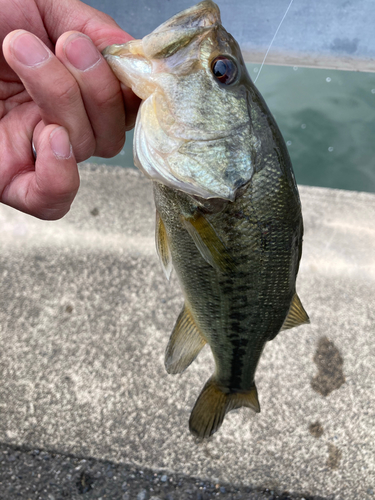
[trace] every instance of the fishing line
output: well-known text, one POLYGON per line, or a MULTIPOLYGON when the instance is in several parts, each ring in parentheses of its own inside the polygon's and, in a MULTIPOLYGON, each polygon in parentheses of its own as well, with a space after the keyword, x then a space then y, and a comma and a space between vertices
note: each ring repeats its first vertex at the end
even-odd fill
POLYGON ((294 0, 291 0, 284 14, 283 18, 282 18, 278 27, 275 33, 267 50, 265 55, 258 73, 254 81, 255 84, 260 74, 268 54, 274 41, 283 22, 290 9, 292 4, 294 0))

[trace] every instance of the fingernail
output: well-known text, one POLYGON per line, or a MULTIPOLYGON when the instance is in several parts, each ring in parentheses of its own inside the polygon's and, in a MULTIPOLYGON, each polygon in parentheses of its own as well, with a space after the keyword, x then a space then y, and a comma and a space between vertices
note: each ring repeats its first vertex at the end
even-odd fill
POLYGON ((58 127, 51 132, 49 139, 51 148, 55 156, 59 159, 68 159, 72 153, 72 149, 67 131, 62 127, 58 127))
POLYGON ((90 68, 96 64, 101 58, 99 52, 89 38, 85 36, 73 34, 66 41, 64 50, 67 58, 72 65, 79 70, 84 71, 90 68))
POLYGON ((12 39, 11 44, 13 51, 15 57, 23 64, 30 67, 35 66, 39 64, 45 60, 49 58, 49 53, 38 38, 28 33, 23 33, 25 34, 17 35, 12 39))

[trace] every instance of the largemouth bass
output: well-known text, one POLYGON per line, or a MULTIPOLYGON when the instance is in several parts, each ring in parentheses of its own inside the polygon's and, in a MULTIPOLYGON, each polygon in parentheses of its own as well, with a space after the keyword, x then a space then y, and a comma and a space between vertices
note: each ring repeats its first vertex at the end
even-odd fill
POLYGON ((248 74, 237 41, 222 27, 219 8, 210 0, 206 0, 176 15, 141 40, 133 40, 125 44, 107 47, 103 54, 118 78, 143 100, 137 119, 134 141, 134 162, 153 182, 157 213, 156 244, 162 266, 168 278, 174 267, 186 300, 166 348, 165 365, 169 374, 183 373, 207 342, 211 348, 216 367, 215 372, 205 385, 192 411, 189 426, 192 433, 201 438, 208 437, 219 429, 227 412, 243 406, 260 411, 254 376, 264 346, 282 330, 310 322, 296 293, 295 284, 301 255, 303 226, 299 196, 287 148, 273 117, 248 74))

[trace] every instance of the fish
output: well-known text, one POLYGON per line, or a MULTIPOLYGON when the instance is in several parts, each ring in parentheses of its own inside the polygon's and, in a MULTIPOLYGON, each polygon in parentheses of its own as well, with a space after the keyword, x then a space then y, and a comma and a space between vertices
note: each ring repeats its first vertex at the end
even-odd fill
POLYGON ((264 100, 249 76, 238 43, 222 26, 219 7, 211 0, 205 0, 175 15, 142 39, 107 47, 102 53, 116 76, 142 100, 136 122, 134 136, 134 163, 152 181, 156 211, 156 249, 167 280, 175 270, 184 296, 184 304, 173 329, 165 354, 165 367, 169 374, 181 374, 194 360, 206 344, 210 345, 216 369, 204 386, 191 412, 189 428, 193 435, 203 440, 218 431, 228 411, 243 407, 259 412, 260 407, 255 380, 255 372, 264 347, 283 330, 309 323, 309 318, 296 292, 296 281, 302 249, 303 227, 301 204, 289 154, 280 131, 264 100))

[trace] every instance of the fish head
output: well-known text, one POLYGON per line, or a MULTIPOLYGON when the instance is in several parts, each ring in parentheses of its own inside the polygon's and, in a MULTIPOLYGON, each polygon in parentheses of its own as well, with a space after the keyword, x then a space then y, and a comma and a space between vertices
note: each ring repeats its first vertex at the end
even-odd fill
POLYGON ((137 118, 134 140, 134 162, 149 178, 191 195, 206 199, 217 198, 234 201, 237 190, 251 179, 254 170, 252 158, 254 148, 248 100, 248 88, 250 80, 237 41, 222 27, 219 8, 212 0, 205 0, 171 18, 141 40, 133 40, 121 45, 113 45, 106 48, 103 54, 117 77, 143 100, 137 118))

